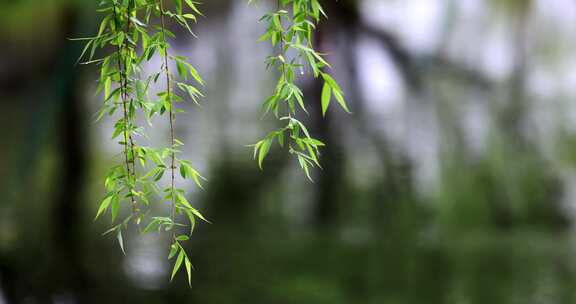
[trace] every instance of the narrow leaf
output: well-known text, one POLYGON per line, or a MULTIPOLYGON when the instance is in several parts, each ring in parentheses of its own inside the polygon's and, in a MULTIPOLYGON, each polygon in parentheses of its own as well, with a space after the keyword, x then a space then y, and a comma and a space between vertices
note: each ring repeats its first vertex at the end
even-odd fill
POLYGON ((119 243, 121 249, 124 255, 126 255, 126 252, 125 252, 123 239, 121 229, 122 228, 118 227, 117 235, 117 239, 119 243))
POLYGON ((330 103, 332 92, 331 88, 330 87, 326 81, 323 86, 321 101, 322 110, 322 114, 324 117, 326 113, 330 103))
POLYGON ((182 249, 180 249, 180 252, 178 256, 174 265, 170 280, 172 281, 175 275, 178 271, 182 264, 184 256, 184 253, 182 249))
POLYGON ((188 277, 188 281, 190 288, 191 286, 191 270, 192 266, 190 261, 188 257, 186 255, 185 260, 185 264, 186 270, 188 277))

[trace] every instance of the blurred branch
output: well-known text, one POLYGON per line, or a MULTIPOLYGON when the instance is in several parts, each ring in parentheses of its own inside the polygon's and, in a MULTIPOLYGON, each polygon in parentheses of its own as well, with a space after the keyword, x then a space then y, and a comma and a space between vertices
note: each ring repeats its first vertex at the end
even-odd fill
POLYGON ((387 50, 398 68, 406 85, 413 89, 418 90, 422 88, 424 76, 432 71, 440 70, 442 72, 450 75, 454 78, 483 89, 489 89, 493 87, 493 83, 483 74, 471 68, 459 63, 455 62, 451 59, 439 54, 419 58, 402 45, 398 38, 391 33, 383 29, 378 29, 372 26, 367 25, 363 21, 359 21, 356 27, 360 33, 365 35, 380 42, 383 47, 387 50))
POLYGON ((365 35, 369 38, 378 41, 381 45, 388 53, 398 69, 404 82, 411 90, 420 91, 425 83, 424 79, 427 74, 437 71, 448 74, 456 79, 460 80, 484 90, 490 90, 493 86, 493 82, 480 72, 461 63, 456 62, 452 59, 438 53, 424 56, 417 56, 404 46, 398 37, 385 29, 375 27, 366 23, 359 12, 357 1, 343 1, 336 3, 328 2, 326 6, 329 11, 328 15, 335 16, 328 21, 340 26, 345 32, 353 28, 361 35, 365 35))
POLYGON ((417 89, 421 88, 422 80, 414 57, 399 41, 397 37, 386 31, 369 26, 359 19, 356 28, 360 33, 367 35, 367 36, 380 42, 383 48, 386 49, 399 69, 405 83, 406 84, 411 87, 417 89))

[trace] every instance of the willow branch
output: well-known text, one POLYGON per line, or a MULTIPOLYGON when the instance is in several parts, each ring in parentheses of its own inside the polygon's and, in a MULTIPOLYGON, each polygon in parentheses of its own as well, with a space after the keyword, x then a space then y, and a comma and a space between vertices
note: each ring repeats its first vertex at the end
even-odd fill
MULTIPOLYGON (((170 132, 171 148, 171 167, 170 165, 171 173, 171 204, 172 202, 171 211, 171 219, 174 224, 175 220, 176 212, 175 191, 175 153, 174 148, 175 144, 174 127, 174 122, 175 118, 172 101, 171 94, 171 84, 169 64, 169 57, 168 46, 166 42, 165 23, 165 16, 164 2, 163 0, 159 0, 160 7, 161 23, 161 27, 163 39, 165 44, 164 47, 164 67, 166 79, 166 92, 168 100, 170 104, 169 115, 170 132)), ((175 231, 173 228, 172 234, 172 238, 175 239, 175 231)))
MULTIPOLYGON (((129 131, 129 118, 127 106, 128 93, 127 89, 128 83, 126 66, 123 62, 122 50, 125 45, 124 42, 122 44, 118 44, 117 49, 117 61, 120 77, 120 88, 122 103, 124 125, 124 129, 123 133, 124 137, 124 160, 126 171, 126 182, 133 207, 134 212, 136 208, 136 202, 133 193, 133 186, 132 182, 135 182, 135 177, 134 172, 130 167, 130 162, 129 153, 132 153, 132 163, 134 160, 134 154, 132 137, 129 131)), ((113 0, 113 9, 115 29, 117 33, 119 29, 119 24, 116 4, 113 0)), ((129 24, 127 24, 128 28, 129 24)), ((133 164, 134 169, 134 163, 133 164)))

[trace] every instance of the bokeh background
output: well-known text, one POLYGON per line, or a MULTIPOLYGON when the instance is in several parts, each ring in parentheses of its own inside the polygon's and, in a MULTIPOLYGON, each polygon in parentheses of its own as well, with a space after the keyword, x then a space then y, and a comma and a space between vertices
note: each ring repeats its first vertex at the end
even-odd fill
MULTIPOLYGON (((273 1, 261 0, 257 6, 249 6, 244 0, 205 0, 201 7, 206 16, 194 27, 199 39, 191 39, 181 30, 174 44, 177 54, 189 56, 207 82, 202 106, 182 105, 188 114, 179 117, 176 132, 187 144, 183 153, 209 180, 203 192, 183 184, 191 193, 189 198, 214 224, 200 224, 187 249, 195 266, 192 289, 188 288, 183 274, 170 284, 165 235, 127 235, 127 256, 123 255, 113 237, 101 236, 110 220, 92 221, 102 193, 105 170, 117 161, 118 146, 110 139, 112 119, 94 123, 100 97, 95 92, 97 75, 94 67, 74 64, 83 46, 66 38, 89 36, 98 28, 97 1, 85 0, 0 0, 0 252, 0 303, 370 303, 419 304, 576 303, 576 241, 573 223, 576 219, 576 1, 565 0, 323 0, 329 17, 318 30, 317 45, 333 64, 333 73, 345 90, 353 115, 348 115, 334 106, 324 120, 319 113, 320 84, 307 78, 301 80, 311 111, 305 119, 314 135, 328 144, 322 155, 323 170, 315 170, 311 184, 288 154, 275 149, 260 172, 247 147, 276 125, 274 118, 261 118, 260 103, 272 92, 275 74, 262 63, 272 48, 256 41, 265 30, 258 17, 275 7, 273 1)), ((167 143, 168 126, 159 120, 147 129, 155 145, 167 143)), ((154 212, 165 212, 168 207, 158 202, 154 212)), ((152 60, 145 69, 157 69, 160 63, 152 60)))

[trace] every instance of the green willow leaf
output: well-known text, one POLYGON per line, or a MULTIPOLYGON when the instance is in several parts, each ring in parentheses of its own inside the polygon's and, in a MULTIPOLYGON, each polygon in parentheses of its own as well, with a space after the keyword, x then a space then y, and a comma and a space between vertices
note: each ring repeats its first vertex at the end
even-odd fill
POLYGON ((189 239, 189 237, 185 235, 181 235, 175 238, 177 239, 175 240, 180 241, 188 241, 189 239))
POLYGON ((192 235, 195 228, 196 222, 196 220, 194 214, 191 210, 187 210, 186 208, 185 212, 189 220, 190 224, 190 228, 189 235, 192 235))
POLYGON ((186 256, 184 260, 185 262, 185 266, 187 274, 189 287, 191 287, 191 275, 192 265, 188 257, 186 256))
POLYGON ((179 247, 178 247, 176 243, 173 243, 170 248, 170 254, 169 252, 168 258, 169 260, 173 258, 178 252, 179 247))
POLYGON ((321 99, 322 115, 325 116, 330 103, 332 92, 331 87, 326 83, 324 83, 322 91, 321 99))
MULTIPOLYGON (((206 84, 197 70, 185 57, 174 55, 169 40, 175 38, 172 25, 178 26, 194 35, 191 27, 202 14, 198 8, 199 3, 191 0, 100 0, 97 11, 103 15, 95 36, 76 40, 85 41, 78 62, 99 66, 97 93, 103 93, 102 104, 97 113, 97 120, 112 115, 116 120, 111 135, 121 148, 121 163, 114 166, 106 176, 104 185, 107 195, 99 204, 95 220, 110 210, 113 223, 121 218, 121 222, 105 233, 115 232, 122 251, 125 255, 122 232, 132 220, 135 225, 148 222, 142 233, 154 231, 170 233, 174 243, 170 246, 169 259, 176 257, 170 281, 184 263, 190 287, 193 266, 180 242, 189 241, 189 235, 179 235, 177 230, 188 225, 177 223, 175 216, 182 213, 188 217, 191 235, 198 219, 210 223, 187 199, 184 191, 175 187, 178 171, 181 178, 192 181, 201 189, 206 180, 190 163, 178 157, 183 143, 174 137, 176 115, 183 111, 175 105, 189 96, 197 105, 204 94, 197 88, 206 84), (141 116, 151 127, 154 117, 165 119, 170 125, 169 144, 164 148, 142 147, 137 140, 147 136, 147 130, 138 124, 141 116), (155 202, 155 196, 171 202, 174 211, 168 216, 147 217, 155 202), (143 65, 155 57, 161 60, 160 68, 148 75, 143 72, 143 65), (163 80, 166 86, 155 98, 149 91, 163 80), (159 181, 168 174, 170 185, 166 186, 159 181), (124 210, 132 209, 128 216, 123 216, 124 210)), ((313 47, 314 32, 321 17, 326 15, 318 0, 280 0, 275 10, 264 15, 260 20, 267 23, 266 32, 259 38, 272 44, 277 50, 265 59, 266 66, 280 72, 275 90, 263 105, 263 112, 273 112, 275 118, 285 125, 268 134, 254 145, 254 157, 261 170, 276 141, 298 159, 300 166, 310 180, 311 168, 320 167, 319 148, 325 144, 313 138, 305 125, 299 121, 301 112, 307 113, 308 100, 299 86, 306 73, 325 80, 321 98, 322 115, 325 116, 333 96, 344 110, 350 112, 341 89, 335 80, 323 70, 330 66, 322 54, 313 47)))
POLYGON ((197 217, 201 219, 205 222, 208 223, 212 223, 206 219, 197 209, 193 208, 191 208, 190 211, 197 217))
POLYGON ((269 151, 272 144, 272 139, 268 138, 266 138, 262 143, 259 150, 258 159, 258 164, 261 170, 263 168, 262 165, 265 158, 269 151))
POLYGON ((177 258, 175 263, 173 267, 172 273, 170 279, 171 282, 178 271, 182 264, 184 257, 184 251, 181 247, 177 258))
POLYGON ((348 107, 344 98, 340 92, 338 91, 333 91, 334 95, 337 101, 340 105, 347 113, 351 113, 351 112, 348 107))
POLYGON ((149 223, 143 231, 143 233, 145 233, 156 230, 160 227, 160 220, 156 219, 154 219, 149 223))
POLYGON ((118 215, 119 208, 120 206, 120 202, 117 196, 115 196, 112 198, 111 207, 111 212, 112 222, 114 222, 118 215))
POLYGON ((126 254, 124 247, 124 243, 122 235, 122 229, 121 231, 120 226, 118 226, 117 233, 117 240, 122 251, 125 256, 126 254))
POLYGON ((103 199, 103 200, 100 204, 100 206, 94 219, 95 220, 107 210, 111 202, 112 198, 112 196, 107 196, 107 197, 103 199))

